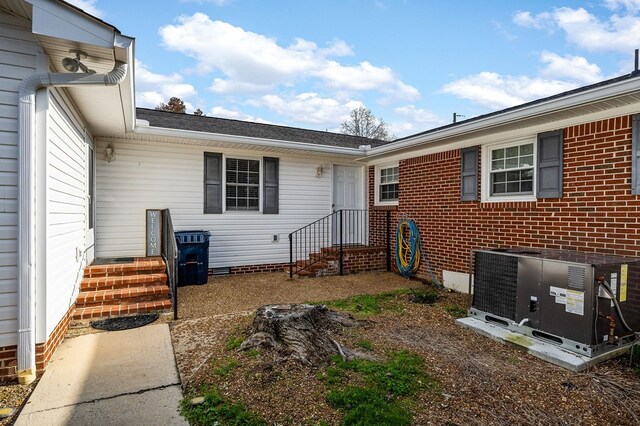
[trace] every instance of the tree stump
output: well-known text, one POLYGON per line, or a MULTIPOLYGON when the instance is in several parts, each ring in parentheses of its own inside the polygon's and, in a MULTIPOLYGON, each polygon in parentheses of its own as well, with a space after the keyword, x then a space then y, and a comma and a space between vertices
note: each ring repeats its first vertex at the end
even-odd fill
POLYGON ((328 362, 329 356, 335 354, 340 354, 345 360, 363 357, 364 354, 350 350, 340 344, 333 338, 332 334, 339 331, 340 327, 354 327, 358 322, 350 315, 332 311, 323 305, 295 304, 279 304, 277 305, 266 305, 259 308, 254 319, 250 337, 241 344, 240 350, 248 350, 254 348, 259 348, 265 350, 277 350, 284 358, 297 360, 306 365, 315 366, 328 362))

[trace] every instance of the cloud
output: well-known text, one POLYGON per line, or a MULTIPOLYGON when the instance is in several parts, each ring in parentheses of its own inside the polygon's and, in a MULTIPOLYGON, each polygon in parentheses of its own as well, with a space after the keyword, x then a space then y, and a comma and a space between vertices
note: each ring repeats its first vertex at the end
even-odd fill
POLYGON ((571 55, 561 56, 552 52, 545 51, 540 54, 540 60, 543 65, 537 77, 503 75, 493 72, 483 72, 454 81, 443 86, 442 91, 462 99, 466 99, 478 104, 494 109, 501 109, 571 90, 586 84, 590 84, 606 79, 602 75, 599 67, 595 64, 589 63, 584 57, 571 55))
POLYGON ((194 110, 193 106, 186 101, 194 96, 198 93, 192 84, 183 83, 183 77, 176 73, 168 74, 160 74, 152 72, 145 64, 138 60, 135 61, 136 79, 136 102, 138 106, 152 108, 156 107, 159 103, 168 101, 170 97, 179 97, 185 102, 188 110, 194 110))
POLYGON ((233 93, 236 89, 241 93, 251 92, 258 93, 283 85, 287 87, 304 80, 318 80, 325 88, 346 91, 376 91, 390 98, 412 100, 420 96, 418 90, 402 81, 389 67, 379 67, 365 61, 355 65, 344 65, 335 58, 354 55, 353 49, 343 40, 334 40, 325 47, 320 47, 314 42, 297 37, 289 46, 280 45, 275 39, 243 29, 221 21, 214 21, 201 12, 188 16, 180 16, 176 25, 165 25, 158 30, 167 49, 180 52, 196 60, 196 72, 215 75, 211 89, 219 93, 233 93))
POLYGON ((392 121, 388 122, 389 131, 399 137, 401 137, 423 131, 426 129, 441 126, 449 122, 431 111, 419 108, 413 105, 408 105, 399 107, 394 110, 395 114, 400 117, 400 121, 392 121))
POLYGON ((85 12, 96 17, 101 18, 104 16, 104 11, 96 7, 97 0, 67 0, 67 2, 81 9, 85 12))
POLYGON ((609 0, 604 3, 612 11, 620 10, 622 14, 614 13, 605 20, 600 19, 583 8, 572 9, 567 7, 557 8, 550 12, 545 12, 535 15, 527 11, 522 11, 515 14, 513 18, 514 23, 523 27, 539 29, 546 29, 550 31, 559 29, 565 33, 567 41, 587 51, 609 51, 630 52, 636 47, 640 36, 640 17, 638 13, 640 9, 640 0, 609 0))
POLYGON ((267 120, 249 115, 244 113, 237 109, 228 109, 224 107, 220 106, 215 106, 209 110, 208 115, 214 117, 246 121, 255 122, 265 124, 274 124, 267 120))
POLYGON ((282 116, 288 117, 302 123, 325 126, 336 126, 346 118, 352 109, 363 106, 362 102, 349 99, 344 99, 324 98, 315 93, 308 92, 308 93, 295 94, 265 95, 250 102, 253 106, 260 107, 264 107, 282 116))
POLYGON ((604 0, 604 6, 611 10, 624 9, 635 13, 640 11, 640 0, 604 0))
POLYGON ((544 51, 541 55, 540 60, 547 65, 540 75, 548 78, 561 79, 567 79, 585 84, 591 84, 603 80, 604 78, 598 65, 589 63, 585 57, 568 55, 562 57, 552 52, 544 51))
POLYGON ((545 97, 575 88, 579 85, 574 83, 523 76, 504 76, 491 72, 482 72, 476 75, 466 77, 448 84, 443 87, 442 91, 493 109, 500 109, 524 103, 531 100, 545 97))

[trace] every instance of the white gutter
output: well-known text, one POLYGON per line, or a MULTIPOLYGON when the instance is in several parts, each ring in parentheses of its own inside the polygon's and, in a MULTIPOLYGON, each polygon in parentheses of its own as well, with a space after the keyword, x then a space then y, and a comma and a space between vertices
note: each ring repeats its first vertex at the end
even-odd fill
POLYGON ((20 199, 18 209, 18 269, 18 333, 17 370, 20 383, 28 384, 35 380, 36 371, 35 350, 35 231, 35 171, 35 95, 37 90, 50 87, 91 86, 113 86, 122 82, 127 75, 127 64, 116 61, 113 71, 103 74, 92 74, 58 73, 35 74, 27 77, 20 83, 18 120, 19 126, 19 164, 18 171, 20 199))
POLYGON ((289 141, 276 140, 264 138, 223 134, 215 133, 148 126, 140 125, 145 120, 137 120, 137 124, 132 133, 147 135, 174 138, 183 138, 213 142, 217 142, 241 144, 259 147, 265 147, 287 149, 300 149, 306 151, 329 154, 333 154, 353 156, 359 157, 366 153, 367 146, 362 145, 358 148, 349 148, 289 141))
POLYGON ((462 136, 481 130, 485 130, 508 123, 512 123, 521 120, 549 114, 562 110, 587 104, 594 101, 599 101, 639 91, 639 78, 631 78, 622 81, 582 92, 572 94, 527 106, 502 113, 475 120, 471 120, 467 123, 463 122, 459 124, 424 134, 419 134, 400 141, 387 144, 371 149, 363 160, 395 152, 452 137, 462 136))

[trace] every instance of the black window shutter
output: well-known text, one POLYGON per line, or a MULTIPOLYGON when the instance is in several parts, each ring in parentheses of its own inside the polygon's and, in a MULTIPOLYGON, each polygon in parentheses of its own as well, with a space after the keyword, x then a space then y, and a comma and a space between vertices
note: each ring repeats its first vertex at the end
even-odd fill
POLYGON ((205 152, 204 155, 204 213, 213 214, 218 214, 222 213, 222 154, 205 152))
POLYGON ((265 157, 263 159, 264 168, 263 181, 263 214, 279 214, 279 158, 265 157))
POLYGON ((467 148, 461 150, 461 201, 474 201, 478 199, 477 189, 478 185, 478 146, 467 148))
POLYGON ((556 131, 542 133, 538 135, 537 148, 538 157, 537 159, 538 163, 537 167, 538 171, 537 182, 537 198, 562 198, 563 175, 563 168, 562 164, 563 160, 563 131, 561 129, 556 131))
POLYGON ((639 195, 640 193, 640 114, 633 115, 632 134, 632 194, 639 195))

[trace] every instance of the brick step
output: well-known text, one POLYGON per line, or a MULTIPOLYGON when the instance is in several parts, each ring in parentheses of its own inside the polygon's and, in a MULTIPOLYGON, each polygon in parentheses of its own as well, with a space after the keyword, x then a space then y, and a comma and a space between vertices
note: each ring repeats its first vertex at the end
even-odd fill
POLYGON ((166 284, 167 280, 167 275, 163 272, 161 273, 143 274, 135 275, 115 276, 83 278, 80 287, 81 292, 113 289, 137 287, 152 286, 157 285, 166 284))
POLYGON ((158 301, 150 301, 130 304, 112 305, 105 305, 77 308, 74 313, 72 319, 75 323, 85 320, 130 315, 142 313, 163 312, 168 312, 171 308, 171 300, 167 299, 158 301))
POLYGON ((320 260, 329 261, 334 261, 339 259, 339 255, 337 253, 333 252, 323 252, 319 253, 310 253, 308 258, 312 261, 320 260))
POLYGON ((327 267, 327 264, 323 261, 316 261, 302 260, 297 262, 297 267, 299 268, 312 269, 321 269, 327 267))
POLYGON ((76 307, 80 308, 98 305, 128 305, 136 303, 168 299, 170 292, 169 287, 165 285, 157 285, 155 286, 148 286, 90 291, 83 292, 79 294, 76 300, 76 307))
POLYGON ((153 258, 135 258, 133 262, 116 264, 96 265, 91 265, 84 269, 84 278, 123 276, 139 274, 146 274, 163 273, 165 270, 165 265, 162 258, 157 257, 153 258))

